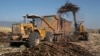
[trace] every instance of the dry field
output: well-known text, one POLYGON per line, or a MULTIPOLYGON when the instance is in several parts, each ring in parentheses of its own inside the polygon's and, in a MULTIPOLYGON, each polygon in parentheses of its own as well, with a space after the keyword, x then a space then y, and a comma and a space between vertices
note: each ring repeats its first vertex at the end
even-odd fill
MULTIPOLYGON (((44 42, 40 43, 37 47, 25 48, 23 45, 19 47, 12 47, 8 45, 10 44, 6 41, 1 41, 0 44, 0 56, 100 56, 100 34, 96 34, 90 33, 89 36, 89 41, 85 41, 73 42, 56 42, 52 43, 44 42)), ((4 38, 3 36, 2 38, 4 38)))
POLYGON ((0 27, 0 32, 5 32, 3 31, 10 32, 11 32, 11 28, 5 27, 0 27))
POLYGON ((89 41, 85 41, 75 42, 71 42, 77 45, 79 45, 83 47, 84 47, 95 56, 100 56, 100 34, 90 33, 89 34, 89 41))
POLYGON ((85 42, 82 42, 83 46, 84 44, 85 46, 90 52, 94 53, 95 56, 100 56, 100 34, 96 34, 90 33, 89 36, 89 41, 85 42))

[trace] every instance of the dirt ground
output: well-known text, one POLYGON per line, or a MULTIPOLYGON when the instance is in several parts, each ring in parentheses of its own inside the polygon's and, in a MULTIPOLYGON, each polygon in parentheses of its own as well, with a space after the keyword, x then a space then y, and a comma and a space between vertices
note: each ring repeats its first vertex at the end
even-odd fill
POLYGON ((85 41, 73 42, 56 42, 52 43, 44 42, 41 43, 36 47, 27 48, 22 45, 23 46, 17 47, 13 47, 9 46, 9 44, 5 39, 3 42, 3 39, 0 43, 0 56, 100 56, 100 34, 96 34, 90 33, 89 36, 89 41, 85 41))
POLYGON ((81 42, 85 47, 87 49, 91 52, 96 56, 100 56, 100 34, 94 34, 90 33, 89 36, 89 41, 85 42, 81 42))
POLYGON ((74 44, 79 45, 85 48, 95 56, 100 56, 100 34, 90 33, 89 36, 89 41, 85 41, 75 42, 71 42, 74 44))

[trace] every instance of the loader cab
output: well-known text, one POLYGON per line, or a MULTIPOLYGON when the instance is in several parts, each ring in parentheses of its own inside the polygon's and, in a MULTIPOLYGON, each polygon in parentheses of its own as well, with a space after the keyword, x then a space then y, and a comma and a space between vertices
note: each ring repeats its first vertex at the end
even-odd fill
POLYGON ((30 23, 34 24, 32 25, 38 28, 42 27, 41 23, 42 23, 41 17, 39 16, 33 15, 29 15, 27 14, 26 16, 22 16, 24 17, 24 21, 26 24, 30 23))

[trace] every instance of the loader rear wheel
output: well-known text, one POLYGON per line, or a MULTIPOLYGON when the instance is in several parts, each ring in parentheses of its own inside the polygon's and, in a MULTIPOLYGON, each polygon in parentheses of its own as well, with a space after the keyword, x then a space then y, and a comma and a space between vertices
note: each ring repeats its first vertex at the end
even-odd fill
POLYGON ((36 46, 40 43, 40 34, 38 32, 34 32, 30 34, 28 42, 29 46, 29 47, 36 46))

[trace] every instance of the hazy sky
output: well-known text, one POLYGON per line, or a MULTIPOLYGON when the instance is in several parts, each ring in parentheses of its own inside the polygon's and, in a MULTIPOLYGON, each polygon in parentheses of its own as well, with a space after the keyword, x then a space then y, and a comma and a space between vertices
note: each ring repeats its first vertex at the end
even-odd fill
MULTIPOLYGON (((43 15, 49 15, 56 14, 58 9, 60 8, 60 6, 64 5, 68 0, 0 0, 0 21, 21 21, 23 20, 22 16, 26 14, 34 14, 42 16, 43 15)), ((79 20, 83 20, 86 27, 87 28, 100 28, 100 0, 70 0, 68 1, 73 3, 80 7, 80 10, 77 14, 78 21, 79 20)), ((72 21, 73 18, 70 16, 71 14, 68 16, 66 17, 70 19, 67 19, 72 21)))

